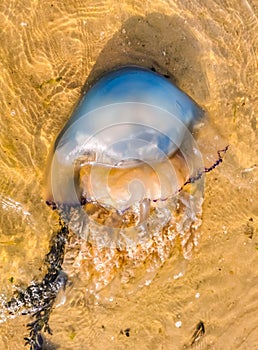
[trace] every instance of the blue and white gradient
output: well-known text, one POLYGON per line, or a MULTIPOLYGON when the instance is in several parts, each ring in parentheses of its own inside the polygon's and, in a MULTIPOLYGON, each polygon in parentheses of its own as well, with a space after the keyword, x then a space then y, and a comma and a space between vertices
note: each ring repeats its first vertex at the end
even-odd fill
MULTIPOLYGON (((118 131, 122 135, 130 135, 131 140, 140 138, 149 142, 153 141, 165 154, 169 156, 176 151, 182 142, 184 135, 184 127, 191 129, 194 124, 199 121, 203 113, 199 106, 189 97, 164 77, 152 71, 143 68, 131 66, 133 67, 125 67, 111 72, 102 77, 81 100, 71 117, 58 137, 56 141, 56 148, 60 148, 60 146, 66 144, 65 151, 66 155, 72 153, 76 147, 81 146, 81 141, 96 133, 101 124, 104 128, 117 123, 126 123, 125 127, 120 126, 118 131), (103 112, 103 107, 127 103, 127 109, 121 113, 121 108, 107 109, 103 112), (158 128, 162 135, 154 132, 144 127, 147 124, 155 129, 158 128), (94 117, 90 112, 94 111, 100 109, 99 116, 94 117), (138 106, 141 110, 135 116, 135 109, 133 104, 138 106), (135 127, 134 123, 143 125, 142 129, 135 127), (150 113, 150 106, 156 107, 150 113), (167 119, 166 116, 171 115, 167 119), (76 122, 76 126, 72 127, 76 122), (127 126, 131 123, 131 127, 127 126)), ((116 134, 108 136, 111 138, 117 139, 116 134)), ((120 143, 120 147, 125 146, 120 143)), ((124 148, 126 153, 127 147, 124 148)))
MULTIPOLYGON (((164 201, 176 195, 184 182, 184 176, 193 176, 203 167, 201 154, 191 132, 195 124, 199 122, 203 114, 201 109, 192 99, 161 75, 140 67, 130 66, 109 72, 100 79, 81 100, 56 140, 51 158, 48 180, 48 199, 57 203, 64 203, 70 205, 80 204, 80 198, 83 197, 106 208, 112 208, 120 213, 135 206, 144 212, 140 221, 146 220, 150 212, 150 202, 164 201), (183 173, 181 180, 178 176, 183 173)), ((199 192, 202 196, 203 180, 201 180, 199 192)), ((89 223, 88 219, 84 221, 89 223)))

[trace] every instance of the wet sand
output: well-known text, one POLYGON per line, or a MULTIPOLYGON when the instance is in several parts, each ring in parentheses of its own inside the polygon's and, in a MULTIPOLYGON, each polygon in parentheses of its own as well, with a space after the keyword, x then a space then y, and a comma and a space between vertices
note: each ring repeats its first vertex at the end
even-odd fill
MULTIPOLYGON (((103 295, 112 300, 99 300, 87 294, 84 278, 77 274, 70 275, 65 304, 55 308, 50 320, 53 336, 47 336, 54 349, 188 349, 258 349, 257 324, 258 295, 257 282, 258 238, 257 169, 257 55, 255 51, 257 26, 257 6, 254 1, 140 1, 61 1, 2 1, 0 6, 0 81, 1 87, 0 130, 0 292, 3 298, 10 298, 17 286, 27 286, 33 279, 40 280, 45 272, 40 270, 53 232, 58 226, 57 216, 45 205, 43 197, 45 169, 50 148, 56 136, 68 119, 82 92, 87 90, 95 79, 106 71, 118 65, 135 64, 151 68, 166 75, 207 111, 212 127, 212 136, 202 139, 204 149, 213 144, 211 137, 218 136, 230 146, 222 164, 206 176, 202 220, 198 244, 187 262, 176 250, 162 266, 151 284, 139 289, 133 280, 123 289, 117 281, 103 291, 103 295), (205 334, 193 342, 192 336, 201 319, 205 325, 205 334)), ((0 324, 0 349, 23 349, 28 317, 19 316, 0 324)), ((76 249, 66 258, 65 267, 71 273, 76 256, 76 249)))

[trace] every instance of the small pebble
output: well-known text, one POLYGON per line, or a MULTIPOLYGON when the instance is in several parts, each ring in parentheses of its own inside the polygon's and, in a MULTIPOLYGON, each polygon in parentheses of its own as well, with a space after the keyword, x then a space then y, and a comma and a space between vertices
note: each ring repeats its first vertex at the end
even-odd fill
POLYGON ((177 328, 181 328, 182 325, 182 321, 177 321, 175 324, 175 325, 177 328))

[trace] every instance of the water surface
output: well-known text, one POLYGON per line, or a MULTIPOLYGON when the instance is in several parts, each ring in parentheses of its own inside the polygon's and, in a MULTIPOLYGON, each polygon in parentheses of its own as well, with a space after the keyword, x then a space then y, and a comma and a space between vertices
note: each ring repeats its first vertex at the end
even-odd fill
MULTIPOLYGON (((258 349, 257 313, 258 309, 257 268, 258 253, 257 216, 257 108, 257 6, 255 1, 133 1, 104 0, 100 1, 12 1, 2 0, 0 7, 0 93, 1 97, 0 116, 0 171, 0 290, 4 298, 10 298, 17 286, 26 286, 34 279, 40 280, 44 272, 42 267, 52 233, 58 226, 58 219, 45 204, 43 199, 44 173, 51 144, 69 117, 80 96, 100 74, 117 65, 132 63, 152 68, 168 76, 207 111, 212 125, 212 136, 207 135, 207 144, 211 145, 214 134, 223 138, 230 147, 222 164, 206 177, 205 197, 198 245, 187 263, 177 251, 163 264, 151 284, 140 289, 130 286, 130 295, 119 289, 119 283, 113 285, 114 291, 103 291, 104 296, 116 295, 114 299, 102 301, 88 295, 83 274, 74 275, 74 262, 79 255, 75 248, 68 250, 64 266, 70 277, 65 304, 55 309, 49 322, 54 335, 47 338, 59 349, 190 349, 193 334, 199 321, 204 321, 205 333, 192 347, 206 349, 258 349)), ((0 349, 22 349, 28 317, 20 316, 0 324, 0 349)))

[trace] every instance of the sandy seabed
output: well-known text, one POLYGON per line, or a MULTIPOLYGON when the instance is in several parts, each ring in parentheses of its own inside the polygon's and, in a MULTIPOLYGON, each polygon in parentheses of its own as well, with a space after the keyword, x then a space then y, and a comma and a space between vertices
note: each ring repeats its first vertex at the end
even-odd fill
MULTIPOLYGON (((33 1, 3 0, 0 5, 0 93, 1 99, 0 118, 0 293, 7 297, 12 295, 17 285, 27 286, 33 279, 42 279, 42 266, 52 233, 58 226, 57 216, 45 205, 43 197, 44 173, 51 144, 69 117, 83 90, 87 90, 95 79, 106 71, 119 65, 135 64, 153 68, 160 73, 166 75, 207 111, 213 131, 230 146, 222 164, 206 177, 202 219, 198 243, 187 262, 178 251, 171 255, 158 270, 152 283, 139 289, 132 280, 129 285, 130 294, 114 282, 112 293, 107 289, 103 291, 104 295, 116 295, 108 301, 96 300, 94 296, 87 296, 85 279, 75 274, 71 275, 65 294, 66 302, 55 309, 49 322, 54 335, 47 336, 49 349, 183 349, 192 348, 233 350, 258 348, 257 327, 258 292, 257 283, 258 238, 257 229, 258 212, 257 197, 257 124, 255 112, 257 108, 257 6, 255 1, 119 1, 33 1), (205 334, 192 344, 192 337, 201 319, 205 327, 205 334)), ((28 317, 19 316, 0 324, 0 349, 23 349, 28 317)), ((68 254, 64 265, 68 272, 72 270, 76 255, 68 254)), ((207 134, 207 142, 203 136, 203 147, 214 144, 207 134)))

